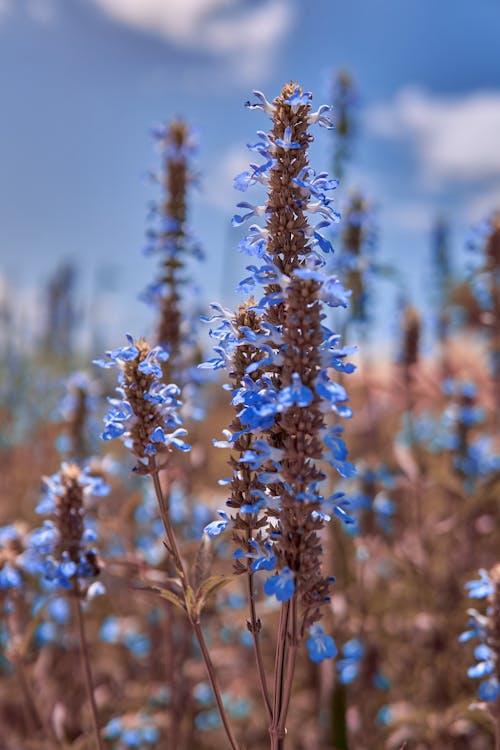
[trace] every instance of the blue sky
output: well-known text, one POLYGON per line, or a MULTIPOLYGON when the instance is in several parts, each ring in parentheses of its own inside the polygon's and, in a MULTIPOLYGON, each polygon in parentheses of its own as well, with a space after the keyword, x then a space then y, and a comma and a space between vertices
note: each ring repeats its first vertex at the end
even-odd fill
MULTIPOLYGON (((136 296, 154 275, 154 261, 142 257, 147 202, 156 195, 144 174, 158 165, 148 131, 153 124, 181 114, 200 131, 199 164, 203 177, 200 191, 192 194, 192 224, 209 257, 199 276, 205 299, 228 302, 243 265, 236 251, 237 238, 229 223, 238 195, 232 195, 231 178, 246 164, 245 145, 268 123, 261 113, 248 112, 242 105, 255 87, 274 97, 286 80, 295 79, 312 91, 318 104, 327 98, 330 72, 346 66, 356 79, 360 95, 360 131, 353 164, 342 190, 360 186, 378 207, 380 258, 400 267, 408 294, 423 301, 429 284, 429 229, 436 213, 445 212, 450 217, 454 247, 460 252, 468 226, 500 203, 500 69, 498 51, 500 0, 355 0, 109 0, 0 0, 0 207, 1 272, 21 307, 33 309, 40 286, 58 262, 73 257, 81 270, 87 306, 98 277, 109 285, 95 316, 104 315, 111 346, 126 328, 136 334, 146 331, 152 317, 136 296)), ((318 169, 330 166, 331 138, 327 132, 318 132, 311 159, 318 169)), ((378 317, 391 313, 387 302, 378 317)))

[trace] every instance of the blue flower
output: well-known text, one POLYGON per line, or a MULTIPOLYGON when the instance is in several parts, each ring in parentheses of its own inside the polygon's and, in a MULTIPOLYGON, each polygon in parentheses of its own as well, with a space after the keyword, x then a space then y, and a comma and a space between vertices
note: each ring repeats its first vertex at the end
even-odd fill
POLYGON ((274 595, 278 601, 282 602, 291 599, 294 593, 295 589, 294 574, 288 567, 284 567, 281 573, 278 573, 266 580, 264 584, 264 592, 269 596, 274 595))
MULTIPOLYGON (((265 160, 261 170, 253 164, 235 179, 235 188, 244 191, 255 182, 269 186, 270 195, 265 204, 238 203, 243 212, 232 218, 235 226, 255 216, 264 220, 249 227, 247 237, 239 243, 240 250, 261 260, 250 266, 239 290, 254 297, 233 314, 226 316, 210 334, 217 342, 211 368, 227 367, 231 375, 232 404, 237 414, 226 441, 217 441, 217 445, 233 448, 230 508, 235 514, 235 529, 249 528, 250 534, 238 537, 241 548, 235 551, 236 560, 246 560, 251 571, 270 570, 274 573, 264 582, 264 593, 284 603, 296 594, 304 602, 327 603, 331 579, 322 575, 320 550, 312 544, 301 552, 302 534, 318 535, 322 525, 334 515, 349 523, 354 522, 345 510, 349 500, 337 492, 327 499, 320 493, 324 472, 317 459, 326 459, 343 478, 356 473, 338 429, 325 427, 333 413, 345 419, 352 415, 345 388, 330 378, 331 368, 347 374, 355 368, 345 360, 354 349, 340 346, 340 336, 325 326, 325 306, 346 307, 350 296, 337 275, 325 274, 326 257, 334 248, 322 232, 340 219, 328 194, 339 184, 324 172, 315 172, 307 165, 308 123, 331 127, 327 106, 311 113, 311 95, 293 84, 272 103, 256 91, 257 103, 246 106, 280 118, 269 136, 259 133, 259 142, 249 147, 265 160), (306 554, 318 576, 307 574, 306 554), (258 529, 258 545, 250 533, 258 529)), ((311 629, 308 645, 312 658, 318 662, 336 652, 333 640, 318 626, 311 629)), ((228 526, 229 518, 222 517, 205 530, 216 535, 228 526)))
POLYGON ((490 674, 494 671, 495 667, 496 655, 492 649, 487 645, 483 643, 476 647, 474 651, 474 655, 477 661, 477 663, 468 669, 467 675, 472 678, 481 678, 490 674))
POLYGON ((345 643, 342 650, 343 654, 343 658, 337 662, 337 668, 339 672, 339 679, 342 684, 349 684, 355 680, 359 674, 361 665, 365 652, 362 642, 358 639, 353 639, 345 643))
POLYGON ((160 732, 151 719, 144 714, 139 713, 134 715, 127 714, 121 717, 113 717, 103 729, 103 733, 106 738, 112 740, 120 740, 121 746, 133 748, 143 748, 144 744, 153 745, 157 743, 160 737, 160 732))
POLYGON ((292 130, 288 125, 285 129, 283 139, 276 137, 274 141, 275 145, 285 150, 285 151, 301 149, 301 144, 297 142, 291 140, 292 136, 292 130))
POLYGON ((490 679, 483 681, 480 685, 478 689, 478 694, 481 699, 487 702, 495 703, 500 695, 500 689, 499 682, 497 677, 491 677, 490 679))
POLYGON ((37 508, 37 513, 50 514, 51 518, 45 520, 42 526, 33 530, 28 537, 28 547, 26 555, 26 565, 30 566, 33 573, 40 574, 47 583, 67 589, 71 588, 75 580, 83 581, 95 578, 99 571, 95 551, 92 546, 97 537, 94 526, 87 516, 83 502, 85 495, 103 496, 109 492, 109 487, 101 477, 92 475, 88 467, 82 468, 75 464, 63 463, 59 472, 44 480, 44 495, 37 508))
POLYGON ((263 547, 256 541, 253 539, 249 539, 249 544, 254 551, 245 553, 241 549, 237 549, 234 553, 233 557, 236 559, 247 558, 252 559, 251 570, 255 572, 262 570, 270 571, 274 569, 276 564, 276 558, 269 542, 264 542, 263 547))
MULTIPOLYGON (((106 441, 119 437, 123 439, 126 446, 131 448, 139 460, 143 462, 149 457, 156 455, 158 445, 187 451, 191 448, 180 438, 187 434, 185 430, 179 427, 183 422, 177 410, 182 405, 178 400, 179 388, 173 384, 167 385, 161 382, 162 372, 161 364, 168 359, 168 353, 160 346, 150 348, 145 341, 141 340, 135 345, 131 336, 127 335, 131 346, 117 349, 106 353, 112 362, 123 368, 119 378, 120 385, 116 390, 120 398, 109 398, 110 408, 104 420, 106 426, 101 438, 106 441), (135 414, 133 404, 137 410, 138 400, 144 403, 135 414)), ((96 361, 99 366, 109 366, 106 362, 96 361)))
MULTIPOLYGON (((498 653, 491 646, 490 638, 492 629, 496 626, 492 622, 494 615, 492 607, 488 607, 485 616, 474 610, 469 610, 468 630, 461 634, 458 641, 465 642, 477 637, 481 642, 474 650, 475 664, 469 668, 467 673, 470 678, 482 680, 478 689, 479 696, 486 701, 496 701, 499 693, 498 679, 496 673, 498 665, 498 653)), ((479 570, 480 580, 471 581, 466 584, 470 597, 479 599, 486 598, 496 595, 497 579, 492 577, 485 569, 479 570)))
POLYGON ((245 106, 249 109, 262 109, 266 114, 271 115, 275 112, 275 106, 267 101, 267 100, 263 93, 257 90, 253 91, 254 96, 258 99, 258 103, 252 103, 249 101, 245 102, 245 106))
POLYGON ((310 627, 309 632, 310 637, 306 642, 306 644, 311 660, 317 663, 321 662, 325 659, 335 657, 337 653, 337 649, 334 641, 332 637, 324 633, 322 626, 318 624, 315 624, 310 627))
POLYGON ((492 595, 494 591, 494 586, 487 571, 484 569, 479 570, 480 579, 471 581, 466 583, 465 587, 469 592, 469 596, 472 598, 485 598, 492 595))
POLYGON ((280 410, 284 410, 290 408, 295 404, 301 407, 307 407, 313 402, 314 395, 310 389, 302 384, 300 377, 296 372, 292 376, 292 384, 282 389, 277 395, 277 400, 280 410))
POLYGON ((286 104, 290 104, 293 112, 296 112, 299 107, 309 105, 312 98, 311 92, 301 92, 300 86, 297 86, 292 94, 288 98, 284 100, 286 104))
POLYGON ((19 588, 22 586, 22 578, 21 574, 17 568, 6 562, 0 570, 0 590, 5 590, 19 588))
POLYGON ((221 518, 221 520, 217 520, 210 523, 204 527, 203 532, 207 534, 211 537, 219 536, 227 527, 230 522, 230 518, 226 512, 222 510, 218 510, 218 514, 221 518))

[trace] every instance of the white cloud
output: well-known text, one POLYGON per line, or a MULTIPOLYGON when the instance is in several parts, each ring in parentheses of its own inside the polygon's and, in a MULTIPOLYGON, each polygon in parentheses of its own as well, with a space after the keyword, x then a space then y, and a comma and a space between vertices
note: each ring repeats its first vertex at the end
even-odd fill
POLYGON ((289 30, 294 14, 294 2, 290 0, 266 0, 258 5, 254 2, 249 5, 243 0, 92 0, 98 7, 113 19, 161 38, 182 47, 211 54, 218 58, 231 59, 231 66, 226 70, 229 75, 237 75, 246 81, 263 73, 271 64, 273 55, 280 41, 289 30))
POLYGON ((416 151, 423 177, 429 185, 439 186, 454 180, 467 181, 478 181, 500 176, 500 91, 477 92, 463 97, 435 97, 412 86, 400 91, 392 103, 374 106, 368 111, 367 126, 373 133, 384 137, 409 139, 416 151))

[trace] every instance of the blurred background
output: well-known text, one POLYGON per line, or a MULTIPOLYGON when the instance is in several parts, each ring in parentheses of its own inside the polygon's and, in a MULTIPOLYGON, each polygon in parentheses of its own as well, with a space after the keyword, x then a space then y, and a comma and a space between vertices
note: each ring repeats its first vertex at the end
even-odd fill
MULTIPOLYGON (((245 262, 235 250, 240 234, 229 225, 236 201, 245 197, 234 192, 231 179, 249 163, 245 144, 255 140, 255 131, 268 125, 261 113, 247 113, 242 104, 259 88, 271 99, 290 78, 314 93, 314 103, 332 102, 332 79, 339 67, 348 71, 354 83, 356 131, 350 161, 335 200, 340 211, 348 189, 362 189, 376 215, 378 259, 396 270, 396 284, 381 277, 374 314, 377 344, 386 338, 398 293, 424 307, 428 301, 431 231, 437 216, 448 220, 452 261, 459 269, 466 261, 463 249, 469 227, 489 213, 500 202, 500 91, 498 57, 499 1, 431 0, 315 0, 306 4, 295 0, 0 0, 0 73, 2 100, 0 123, 0 197, 1 297, 27 336, 41 335, 43 297, 58 268, 71 273, 78 310, 77 328, 87 347, 112 346, 126 329, 137 335, 147 329, 150 314, 137 295, 151 276, 151 265, 142 259, 148 203, 155 193, 147 173, 159 167, 150 136, 150 127, 180 114, 199 132, 199 189, 191 197, 190 222, 209 259, 195 273, 203 300, 229 303, 245 262)), ((317 135, 311 158, 314 167, 332 171, 333 135, 325 130, 317 135)))

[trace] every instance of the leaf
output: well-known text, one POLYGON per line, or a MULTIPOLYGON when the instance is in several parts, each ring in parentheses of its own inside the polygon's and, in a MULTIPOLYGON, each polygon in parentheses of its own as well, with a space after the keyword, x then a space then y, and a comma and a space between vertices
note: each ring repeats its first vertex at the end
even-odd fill
POLYGON ((192 587, 188 585, 185 590, 185 602, 186 610, 192 622, 198 621, 198 609, 197 609, 194 591, 192 587))
MULTIPOLYGON (((186 613, 186 607, 184 602, 180 596, 172 591, 161 587, 151 586, 147 586, 142 590, 148 590, 156 593, 186 613)), ((175 581, 177 579, 172 579, 175 581)))
POLYGON ((202 540, 197 552, 194 568, 194 582, 196 587, 199 587, 210 571, 213 556, 211 539, 207 534, 203 534, 202 540))
POLYGON ((201 613, 209 597, 213 595, 218 591, 233 581, 234 577, 218 576, 211 576, 203 581, 200 585, 196 593, 196 610, 198 615, 201 613))

